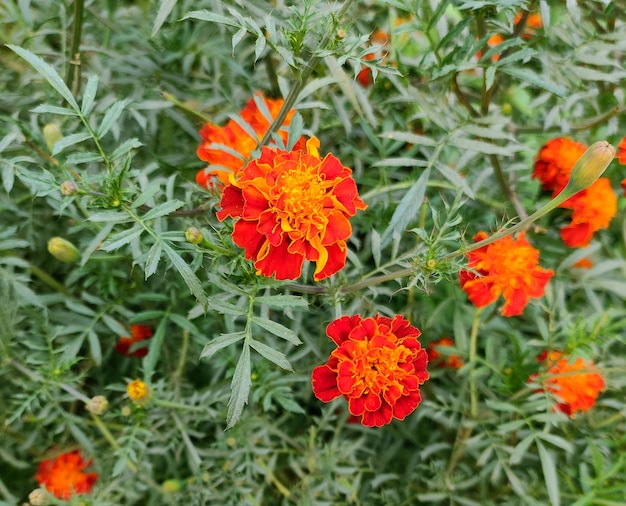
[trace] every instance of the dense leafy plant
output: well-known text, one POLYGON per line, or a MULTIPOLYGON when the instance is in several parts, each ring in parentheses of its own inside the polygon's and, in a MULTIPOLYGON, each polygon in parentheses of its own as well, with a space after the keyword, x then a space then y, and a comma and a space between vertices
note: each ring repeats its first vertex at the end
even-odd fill
POLYGON ((626 482, 624 399, 626 262, 621 163, 611 162, 600 183, 554 209, 576 161, 589 145, 604 139, 617 148, 626 131, 623 57, 626 35, 621 2, 347 0, 343 3, 242 1, 74 2, 0 0, 0 170, 0 354, 2 441, 0 452, 0 504, 381 504, 622 504, 626 482), (295 180, 280 187, 273 176, 291 165, 324 187, 324 218, 313 214, 312 192, 290 195, 295 180), (386 366, 372 372, 350 354, 362 348, 386 366), (269 228, 261 212, 287 200, 290 206, 269 228), (397 389, 403 394, 372 395, 372 382, 397 389), (430 351, 427 381, 421 348, 430 351))

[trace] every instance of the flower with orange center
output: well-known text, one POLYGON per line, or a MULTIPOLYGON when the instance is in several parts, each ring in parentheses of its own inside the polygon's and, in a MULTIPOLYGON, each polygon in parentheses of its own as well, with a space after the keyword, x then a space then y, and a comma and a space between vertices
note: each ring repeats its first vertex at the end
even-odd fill
POLYGON ((147 355, 148 349, 146 346, 137 348, 133 346, 137 343, 149 339, 153 336, 152 328, 150 326, 138 324, 130 324, 130 331, 131 337, 124 336, 120 338, 115 347, 116 352, 129 357, 134 357, 141 358, 147 355), (130 350, 132 346, 133 351, 130 350))
POLYGON ((558 188, 557 193, 563 189, 569 180, 570 174, 576 162, 586 150, 586 146, 567 137, 559 137, 551 140, 544 144, 540 150, 535 161, 532 177, 539 180, 544 191, 554 191, 558 188))
POLYGON ((612 219, 617 214, 617 200, 610 183, 609 179, 602 177, 595 181, 592 185, 565 201, 560 207, 573 210, 570 224, 564 227, 560 231, 561 238, 568 247, 587 247, 595 232, 608 227, 612 219))
MULTIPOLYGON (((543 297, 545 286, 554 274, 553 270, 541 268, 538 264, 540 252, 529 244, 524 233, 520 233, 515 240, 510 235, 469 253, 468 258, 467 270, 462 270, 459 274, 460 283, 462 288, 468 295, 470 301, 477 307, 483 307, 493 303, 501 294, 506 302, 501 311, 503 316, 516 316, 521 314, 531 298, 543 297)), ((474 236, 474 241, 478 242, 489 237, 485 232, 480 232, 474 236)))
POLYGON ((391 318, 379 315, 364 319, 359 315, 341 317, 328 325, 326 332, 338 347, 331 354, 326 364, 315 368, 312 374, 312 385, 315 396, 324 403, 342 395, 347 400, 350 414, 361 418, 361 424, 370 427, 378 427, 390 423, 393 418, 402 420, 416 409, 421 401, 420 387, 429 377, 427 370, 428 356, 418 340, 421 332, 398 314, 391 318))
MULTIPOLYGON (((200 131, 202 141, 197 150, 197 155, 200 159, 209 163, 209 168, 200 170, 196 175, 196 182, 208 189, 211 185, 211 178, 215 175, 224 186, 228 183, 230 173, 238 173, 244 166, 245 162, 256 148, 259 142, 268 130, 270 126, 270 120, 259 110, 254 98, 249 100, 240 113, 241 118, 249 125, 256 135, 253 137, 232 118, 223 128, 208 122, 200 131)), ((284 102, 282 99, 268 99, 257 92, 257 96, 261 97, 273 119, 277 117, 284 102)), ((283 126, 288 126, 296 110, 291 110, 284 121, 283 126)), ((288 132, 281 130, 277 133, 286 144, 288 137, 288 132)))
POLYGON ((626 135, 619 143, 617 149, 617 154, 616 154, 618 162, 623 165, 626 165, 626 135))
MULTIPOLYGON (((587 363, 580 356, 572 363, 559 351, 543 352, 537 360, 541 362, 545 360, 548 367, 547 376, 543 385, 544 389, 554 394, 560 401, 557 405, 558 409, 572 418, 578 412, 586 412, 594 406, 599 395, 605 388, 605 383, 602 376, 591 360, 587 363)), ((539 376, 535 374, 530 379, 534 381, 539 376)))
POLYGON ((318 152, 319 142, 315 137, 307 141, 305 150, 286 151, 264 147, 259 159, 253 160, 248 164, 237 179, 231 178, 229 185, 225 187, 221 201, 221 210, 216 215, 221 222, 229 216, 237 219, 232 236, 235 243, 244 249, 246 258, 253 261, 258 274, 282 280, 298 278, 301 274, 304 259, 316 262, 314 280, 321 280, 337 272, 345 266, 347 251, 346 240, 350 237, 352 229, 348 218, 354 216, 358 209, 366 209, 366 205, 358 196, 357 188, 350 169, 344 166, 331 153, 321 159, 318 152))
POLYGON ((140 380, 132 380, 127 386, 127 393, 130 399, 136 404, 143 406, 149 403, 152 397, 151 392, 149 388, 146 383, 140 380))
POLYGON ((92 464, 92 460, 84 460, 78 450, 68 452, 64 453, 54 458, 45 460, 39 464, 35 479, 39 484, 44 486, 47 490, 59 499, 68 500, 75 494, 84 494, 90 492, 98 478, 98 474, 94 472, 83 472, 83 470, 92 464))
POLYGON ((427 352, 429 363, 435 365, 439 368, 448 368, 459 369, 465 364, 460 355, 443 355, 437 350, 446 347, 453 347, 455 343, 450 337, 444 337, 436 341, 429 343, 427 352))

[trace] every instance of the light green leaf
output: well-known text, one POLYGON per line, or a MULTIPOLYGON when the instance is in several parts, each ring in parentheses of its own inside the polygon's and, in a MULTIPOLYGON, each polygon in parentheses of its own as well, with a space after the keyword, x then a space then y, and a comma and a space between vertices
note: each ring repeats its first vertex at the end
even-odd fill
POLYGON ((421 146, 429 146, 433 147, 438 145, 439 142, 428 137, 420 135, 407 132, 387 132, 381 135, 381 137, 391 139, 421 146))
POLYGON ((275 335, 290 342, 295 345, 301 344, 301 341, 295 333, 286 327, 278 323, 262 318, 253 315, 252 321, 261 327, 275 335))
POLYGON ((199 358, 209 358, 219 350, 238 342, 246 337, 244 332, 236 332, 234 333, 222 334, 204 346, 199 358))
POLYGON ((92 109, 96 95, 97 91, 98 83, 98 74, 91 74, 85 87, 82 100, 81 107, 82 114, 85 116, 88 116, 92 109))
POLYGON ((147 212, 142 218, 145 221, 147 221, 167 215, 183 206, 184 202, 177 200, 172 200, 159 205, 147 212))
POLYGON ((74 153, 68 156, 66 160, 66 165, 75 165, 99 161, 102 161, 102 157, 99 153, 91 152, 81 152, 79 153, 74 153))
POLYGON ((490 143, 459 136, 449 138, 449 143, 462 150, 473 151, 486 154, 495 154, 505 156, 511 156, 514 152, 520 149, 515 146, 510 145, 500 146, 490 143))
POLYGON ((107 241, 102 245, 100 249, 104 251, 112 251, 118 249, 123 246, 131 242, 135 239, 139 237, 144 230, 141 226, 137 225, 132 227, 124 230, 118 233, 107 239, 107 241))
POLYGON ((103 138, 120 116, 129 101, 126 100, 115 101, 108 109, 97 131, 96 136, 99 138, 103 138))
POLYGON ((31 112, 40 114, 47 113, 59 115, 70 116, 77 116, 77 113, 71 109, 61 107, 42 104, 31 110, 31 112))
POLYGON ((78 105, 71 92, 54 68, 39 57, 31 52, 15 45, 8 44, 7 47, 13 51, 29 63, 50 84, 68 103, 77 113, 81 113, 78 105))
POLYGON ((52 155, 54 156, 62 151, 66 148, 75 144, 77 144, 86 140, 91 139, 91 135, 87 132, 83 133, 78 133, 69 135, 64 137, 53 145, 52 155))
POLYGON ((241 26, 230 19, 230 18, 205 10, 200 11, 193 11, 183 16, 182 20, 189 19, 194 19, 216 23, 238 28, 241 26))
POLYGON ((183 279, 192 293, 200 304, 205 307, 207 306, 208 302, 207 298, 202 288, 201 282, 189 266, 169 244, 163 242, 163 249, 172 263, 183 279))
POLYGON ((546 81, 533 72, 515 67, 506 66, 506 67, 499 68, 500 71, 518 79, 529 83, 550 92, 562 98, 566 98, 567 89, 546 81))
POLYGON ((124 155, 134 149, 140 148, 143 144, 136 138, 132 138, 125 141, 116 148, 110 156, 110 160, 114 160, 124 155))
POLYGON ((113 222, 118 223, 132 221, 132 218, 125 213, 117 211, 101 211, 103 212, 94 213, 89 216, 87 220, 94 222, 113 222))
POLYGON ((162 251, 162 244, 157 240, 150 249, 147 256, 144 268, 145 275, 145 279, 147 279, 156 272, 161 255, 162 251))
POLYGON ((244 407, 247 403, 251 386, 251 379, 250 348, 245 342, 242 353, 237 363, 231 385, 231 395, 228 403, 227 424, 226 430, 233 427, 240 417, 244 407))
POLYGON ((150 37, 154 38, 169 15, 175 6, 178 0, 161 0, 157 14, 150 37))
POLYGON ((560 506, 560 492, 558 482, 557 471, 554 459, 553 453, 547 450, 539 440, 536 440, 536 443, 542 468, 542 472, 545 482, 551 506, 560 506))
POLYGON ((223 314, 236 315, 234 316, 242 315, 246 314, 247 310, 223 300, 223 296, 213 296, 208 298, 208 308, 219 312, 223 314))
POLYGON ((308 307, 308 302, 301 297, 292 295, 272 295, 270 296, 264 296, 256 297, 254 300, 255 303, 267 305, 271 307, 281 309, 287 307, 308 307))
POLYGON ((258 353, 270 361, 282 368, 288 371, 293 372, 293 368, 283 353, 268 346, 263 343, 253 339, 250 339, 249 342, 250 346, 255 349, 258 353))

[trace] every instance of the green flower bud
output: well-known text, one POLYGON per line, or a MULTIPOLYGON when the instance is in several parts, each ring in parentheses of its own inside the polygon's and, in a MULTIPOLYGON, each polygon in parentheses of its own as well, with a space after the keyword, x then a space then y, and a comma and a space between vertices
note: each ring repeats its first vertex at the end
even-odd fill
POLYGON ((52 152, 55 143, 61 140, 63 136, 59 127, 57 123, 47 123, 43 128, 43 133, 48 149, 52 152))
POLYGON ((80 252, 72 243, 60 237, 52 237, 48 243, 48 252, 59 261, 67 263, 75 263, 80 257, 80 252))
POLYGON ((598 141, 590 146, 577 161, 574 166, 571 173, 570 178, 563 193, 565 193, 573 195, 591 186, 604 172, 615 156, 616 152, 615 148, 606 141, 598 141))
POLYGON ((70 196, 75 195, 78 191, 78 187, 74 181, 67 180, 62 183, 60 189, 62 195, 66 196, 70 196))
POLYGON ((194 227, 189 227, 185 232, 185 237, 187 241, 188 242, 192 244, 198 244, 202 241, 203 237, 202 233, 201 232, 198 228, 194 227))
POLYGON ((171 479, 164 481, 161 485, 162 491, 167 494, 170 494, 176 492, 181 489, 183 484, 180 480, 172 479, 171 479))
POLYGON ((99 395, 93 397, 87 405, 85 406, 88 411, 96 415, 101 415, 105 413, 108 408, 109 403, 105 396, 99 395))

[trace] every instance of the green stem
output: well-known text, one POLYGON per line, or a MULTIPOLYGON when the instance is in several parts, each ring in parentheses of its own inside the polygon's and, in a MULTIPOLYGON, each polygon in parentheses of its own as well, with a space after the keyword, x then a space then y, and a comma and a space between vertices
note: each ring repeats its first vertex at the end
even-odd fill
POLYGON ((80 88, 80 45, 82 33, 84 4, 84 0, 74 0, 74 15, 72 31, 72 39, 70 51, 70 60, 67 68, 65 81, 69 89, 72 90, 74 96, 76 96, 80 88), (73 87, 74 76, 77 76, 75 87, 73 87))
POLYGON ((211 118, 192 108, 188 106, 184 103, 180 101, 175 97, 171 94, 163 91, 162 95, 167 101, 171 102, 178 108, 184 111, 190 115, 200 118, 204 122, 211 122, 211 118))
POLYGON ((473 319, 470 337, 469 359, 470 367, 469 379, 470 387, 470 414, 472 419, 476 419, 478 412, 478 398, 475 373, 476 375, 477 345, 477 339, 481 313, 482 313, 482 308, 477 308, 473 319))

